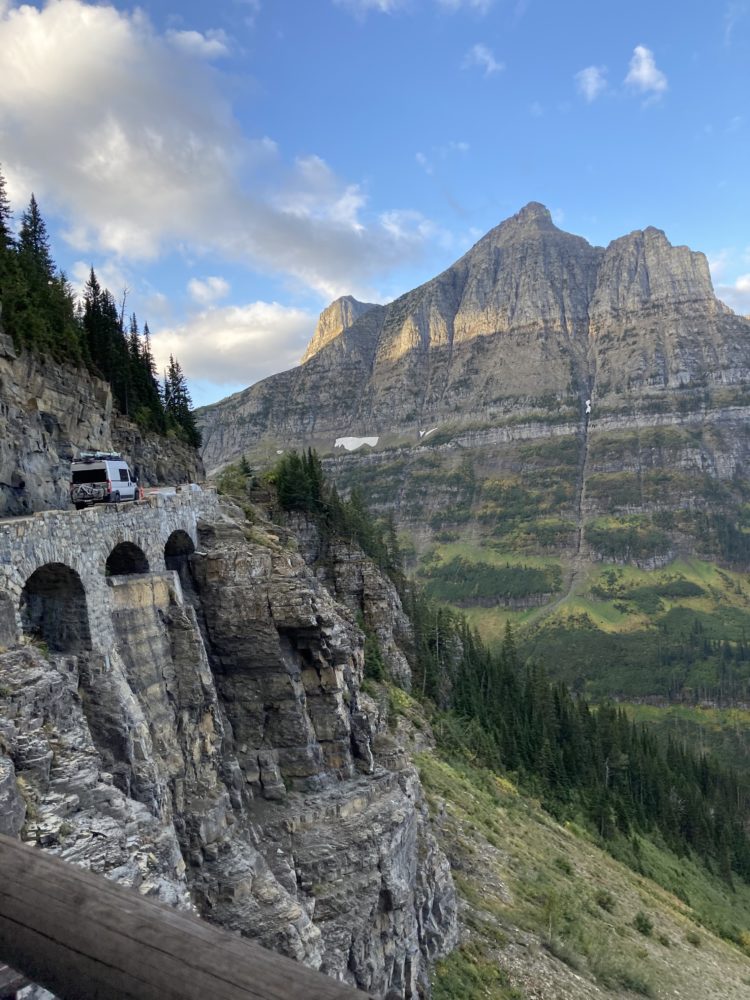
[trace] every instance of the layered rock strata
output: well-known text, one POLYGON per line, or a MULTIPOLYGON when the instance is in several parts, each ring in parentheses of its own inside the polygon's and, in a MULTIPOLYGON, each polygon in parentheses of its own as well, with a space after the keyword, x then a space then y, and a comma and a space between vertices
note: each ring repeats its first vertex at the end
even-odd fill
POLYGON ((70 461, 81 450, 114 450, 122 453, 143 484, 177 483, 203 479, 203 467, 195 451, 180 442, 143 434, 137 426, 116 413, 108 384, 82 370, 47 362, 27 352, 17 352, 0 326, 0 517, 54 508, 69 508, 70 461))
POLYGON ((379 308, 376 304, 360 302, 351 296, 344 296, 335 300, 320 314, 315 331, 306 351, 301 360, 303 364, 334 340, 353 324, 355 320, 371 309, 379 308))
POLYGON ((448 866, 432 835, 417 772, 403 755, 387 763, 372 753, 378 723, 360 691, 364 643, 353 614, 335 599, 307 567, 292 542, 258 524, 251 526, 236 508, 225 508, 222 515, 200 525, 199 550, 171 572, 109 577, 115 646, 108 658, 86 650, 52 656, 29 640, 0 653, 0 812, 4 830, 176 905, 193 907, 204 916, 377 995, 412 998, 429 992, 429 963, 456 943, 456 900, 448 866))
POLYGON ((199 412, 207 466, 212 469, 245 453, 265 454, 275 447, 316 445, 326 451, 342 436, 388 436, 414 441, 431 427, 453 421, 518 419, 533 411, 566 412, 574 421, 583 410, 585 399, 594 394, 598 413, 658 390, 677 391, 693 384, 733 385, 747 380, 750 369, 749 322, 736 316, 714 297, 705 255, 670 245, 663 232, 650 227, 613 241, 607 248, 591 246, 584 239, 558 230, 544 206, 533 203, 486 235, 467 254, 439 276, 384 307, 374 307, 313 337, 302 365, 199 412))
MULTIPOLYGON (((416 558, 429 557, 432 547, 456 542, 545 556, 632 561, 645 568, 660 567, 678 555, 699 555, 745 566, 750 562, 738 528, 750 488, 746 475, 750 454, 750 320, 736 315, 715 297, 705 255, 671 243, 652 226, 599 247, 556 228, 546 208, 534 202, 491 231, 447 271, 389 304, 367 310, 336 336, 314 337, 304 363, 200 412, 206 465, 213 469, 244 454, 259 464, 272 464, 285 449, 316 447, 341 491, 360 486, 375 513, 392 512, 416 544, 416 558)), ((545 603, 551 590, 540 582, 528 601, 545 603)), ((502 603, 500 589, 483 600, 502 603)))

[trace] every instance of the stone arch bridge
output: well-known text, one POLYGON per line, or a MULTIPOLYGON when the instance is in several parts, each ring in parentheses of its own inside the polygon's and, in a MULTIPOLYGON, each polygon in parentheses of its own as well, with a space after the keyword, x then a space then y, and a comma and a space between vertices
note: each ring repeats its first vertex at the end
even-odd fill
POLYGON ((95 651, 107 656, 115 640, 112 622, 117 580, 133 574, 163 574, 174 570, 197 545, 197 526, 200 519, 211 519, 219 512, 216 491, 206 489, 172 494, 154 494, 142 501, 107 505, 97 505, 82 511, 46 511, 27 517, 0 522, 0 646, 12 644, 23 633, 44 642, 55 652, 95 651))

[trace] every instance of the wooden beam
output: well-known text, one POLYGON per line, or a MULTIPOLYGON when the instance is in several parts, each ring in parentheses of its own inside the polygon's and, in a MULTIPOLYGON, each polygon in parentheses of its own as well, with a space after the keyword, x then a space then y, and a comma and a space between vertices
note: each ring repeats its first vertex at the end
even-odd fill
POLYGON ((182 911, 169 908, 128 889, 5 836, 0 836, 0 959, 65 1000, 297 1000, 365 1000, 365 994, 182 911))

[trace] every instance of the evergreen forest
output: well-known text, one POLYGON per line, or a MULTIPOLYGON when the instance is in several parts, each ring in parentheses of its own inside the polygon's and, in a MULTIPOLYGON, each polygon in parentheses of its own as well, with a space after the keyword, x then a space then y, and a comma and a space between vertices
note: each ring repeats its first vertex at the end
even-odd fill
POLYGON ((110 292, 100 286, 93 266, 80 303, 66 278, 53 261, 46 225, 33 193, 16 229, 3 175, 0 172, 0 295, 2 327, 12 338, 16 349, 29 351, 44 360, 80 367, 108 382, 118 411, 141 426, 141 430, 172 435, 197 448, 200 442, 187 383, 178 361, 172 356, 162 379, 158 379, 147 322, 141 331, 136 315, 125 316, 125 296, 119 306, 110 292))
MULTIPOLYGON (((404 576, 394 522, 372 520, 361 493, 355 489, 345 501, 326 480, 317 454, 284 454, 269 477, 283 510, 302 512, 317 521, 324 541, 336 539, 358 543, 393 579, 415 632, 410 655, 414 695, 424 703, 442 750, 497 773, 509 775, 559 820, 583 823, 605 847, 639 870, 640 837, 652 838, 679 856, 692 856, 731 886, 736 877, 750 884, 750 787, 745 777, 732 768, 671 738, 663 739, 611 703, 593 706, 562 683, 550 680, 542 663, 521 659, 509 624, 500 650, 489 649, 460 613, 444 606, 404 576)), ((372 682, 384 679, 383 661, 374 635, 366 629, 365 669, 372 682)))

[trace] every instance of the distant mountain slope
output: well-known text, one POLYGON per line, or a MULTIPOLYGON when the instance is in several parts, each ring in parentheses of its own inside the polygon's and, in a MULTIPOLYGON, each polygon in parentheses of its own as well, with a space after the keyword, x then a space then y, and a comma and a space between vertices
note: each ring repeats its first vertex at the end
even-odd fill
MULTIPOLYGON (((287 448, 317 447, 342 490, 360 484, 377 512, 392 511, 413 542, 413 568, 440 597, 469 610, 488 636, 497 632, 508 615, 536 622, 535 653, 544 653, 549 628, 557 622, 568 637, 567 618, 586 614, 597 579, 592 562, 627 563, 655 573, 682 556, 746 569, 750 559, 750 320, 736 315, 715 297, 705 256, 682 246, 673 247, 662 232, 649 226, 598 248, 555 227, 545 206, 532 203, 491 231, 445 272, 385 306, 374 306, 357 316, 334 303, 332 316, 317 331, 303 363, 199 412, 206 466, 214 469, 243 455, 263 466, 287 448)), ((704 615, 718 614, 721 598, 708 589, 703 597, 658 598, 675 636, 704 615)), ((615 595, 591 627, 625 632, 659 630, 655 613, 638 611, 615 595)), ((750 606, 746 619, 711 625, 711 639, 750 633, 750 606)), ((609 653, 598 655, 583 674, 606 670, 609 653)), ((678 669, 669 689, 679 691, 688 674, 678 669)))
POLYGON ((714 297, 705 255, 672 245, 653 227, 618 239, 603 250, 556 228, 545 207, 533 202, 481 239, 467 254, 439 276, 384 307, 367 307, 351 299, 337 300, 324 314, 300 367, 268 379, 199 413, 207 465, 213 468, 246 452, 314 443, 325 451, 340 436, 395 435, 404 441, 419 441, 419 432, 447 420, 500 418, 542 408, 557 412, 562 407, 575 419, 590 391, 596 393, 597 413, 660 391, 674 392, 695 384, 724 385, 746 380, 750 369, 750 322, 736 316, 714 297))

